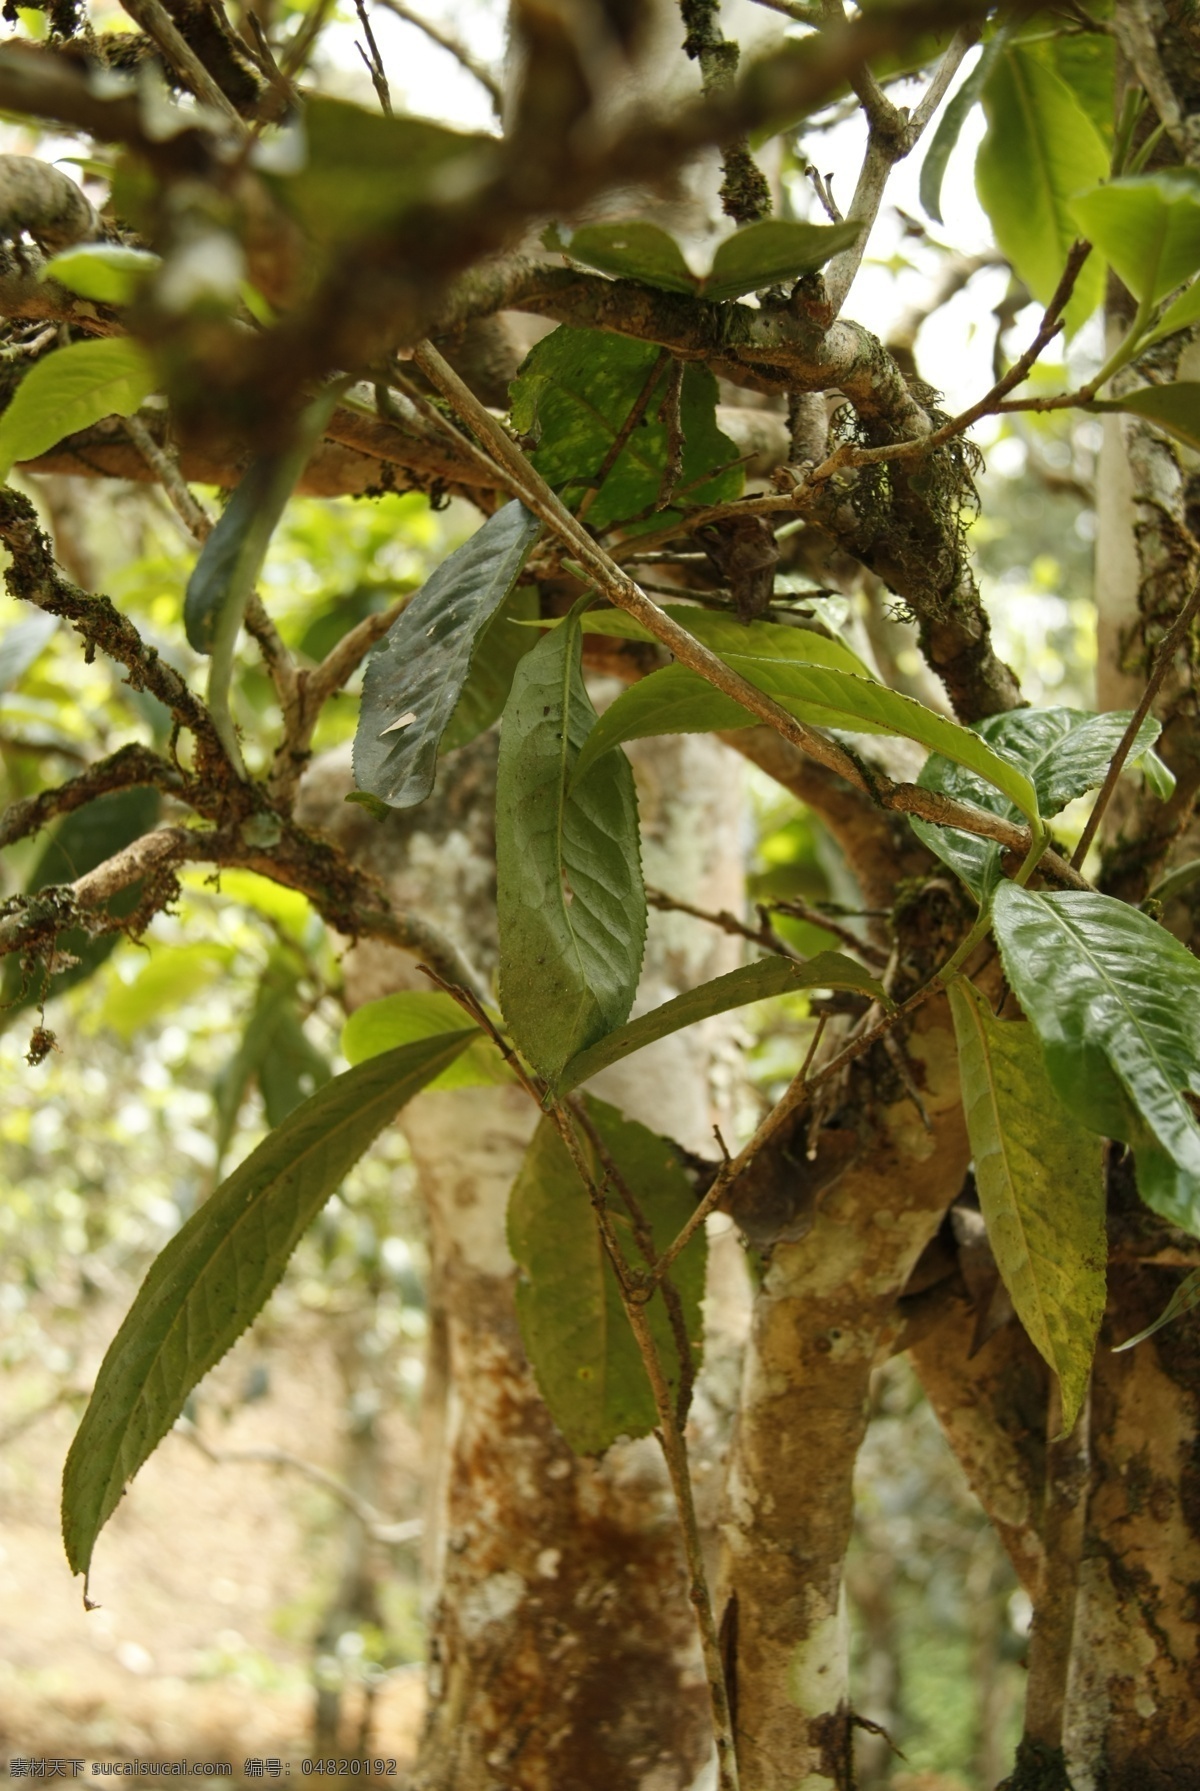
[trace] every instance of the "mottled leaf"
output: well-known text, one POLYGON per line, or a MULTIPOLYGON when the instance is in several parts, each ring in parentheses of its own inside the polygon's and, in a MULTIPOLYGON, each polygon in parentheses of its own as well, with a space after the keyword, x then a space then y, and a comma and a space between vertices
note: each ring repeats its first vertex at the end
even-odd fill
POLYGON ((14 463, 38 457, 65 438, 111 415, 128 416, 136 412, 155 388, 155 376, 148 356, 140 344, 122 336, 74 342, 43 357, 24 376, 0 419, 0 479, 6 479, 14 463))
POLYGON ((780 956, 764 958, 690 990, 621 1027, 569 1061, 556 1082, 556 1092, 563 1095, 604 1068, 670 1034, 715 1015, 774 996, 815 988, 834 988, 854 991, 890 1007, 889 999, 879 982, 851 958, 837 951, 823 951, 803 963, 780 956))
POLYGON ((995 893, 993 922, 1008 979, 1041 1040, 1050 1077, 1062 1100, 1089 1129, 1133 1145, 1142 1200, 1171 1222, 1200 1235, 1200 1130, 1191 1103, 1200 1093, 1200 961, 1140 910, 1091 891, 1032 892, 1003 881, 995 893))
MULTIPOLYGON (((509 1245, 522 1273, 516 1295, 522 1338, 547 1406, 568 1443, 580 1454, 599 1454, 620 1436, 646 1436, 658 1422, 652 1391, 582 1181, 552 1121, 545 1118, 537 1128, 511 1194, 508 1225, 509 1245)), ((645 1215, 659 1253, 670 1243, 694 1210, 696 1198, 672 1144, 592 1097, 586 1108, 622 1178, 645 1215)), ((672 1267, 671 1280, 679 1296, 693 1369, 700 1363, 706 1247, 702 1227, 672 1267)), ((680 1363, 675 1336, 660 1289, 646 1308, 650 1327, 672 1391, 679 1385, 680 1363)), ((642 1264, 619 1193, 611 1191, 608 1204, 626 1259, 642 1264)), ((604 1170, 586 1138, 583 1147, 596 1181, 604 1180, 604 1170)))
POLYGON ((440 745, 460 702, 480 639, 512 590, 539 533, 540 523, 516 500, 504 506, 435 570, 418 594, 413 597, 368 661, 354 752, 354 772, 357 786, 400 810, 424 802, 433 788, 440 745))
POLYGON ((570 1058, 622 1023, 628 1015, 638 981, 645 935, 646 907, 640 865, 637 810, 631 770, 623 755, 609 755, 586 776, 572 781, 572 770, 596 717, 580 671, 580 633, 574 616, 539 642, 519 664, 502 724, 496 808, 501 1007, 517 1045, 543 1075, 553 1078, 570 1058))
POLYGON ((127 1485, 175 1421, 189 1393, 248 1327, 276 1286, 299 1239, 351 1167, 405 1103, 448 1065, 474 1034, 468 1030, 405 1046, 336 1077, 273 1131, 189 1219, 156 1259, 101 1365, 92 1396, 66 1461, 63 1492, 63 1532, 72 1571, 88 1573, 96 1539, 127 1485))
POLYGON ((950 985, 949 994, 958 1045, 963 1098, 980 1203, 995 1261, 1020 1321, 1061 1384, 1064 1434, 1072 1429, 1085 1393, 1105 1302, 1106 1235, 1102 1140, 1086 1131, 1061 1104, 1048 1077, 1036 1031, 1026 1022, 998 1022, 984 997, 964 978, 950 985))

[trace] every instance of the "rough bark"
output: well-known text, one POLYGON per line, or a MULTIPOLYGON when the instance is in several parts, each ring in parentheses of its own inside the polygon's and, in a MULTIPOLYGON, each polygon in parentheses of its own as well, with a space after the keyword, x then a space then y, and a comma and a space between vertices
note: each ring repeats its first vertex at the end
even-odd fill
POLYGON ((724 1528, 728 1592, 737 1601, 735 1682, 739 1755, 745 1783, 756 1791, 841 1791, 853 1784, 843 1561, 851 1530, 853 1466, 866 1426, 870 1372, 885 1351, 894 1306, 913 1266, 961 1185, 969 1154, 960 1104, 953 1034, 941 1003, 924 1010, 905 1044, 931 1128, 927 1132, 910 1097, 879 1099, 867 1154, 831 1183, 815 1203, 807 1236, 775 1248, 758 1293, 744 1379, 724 1528))

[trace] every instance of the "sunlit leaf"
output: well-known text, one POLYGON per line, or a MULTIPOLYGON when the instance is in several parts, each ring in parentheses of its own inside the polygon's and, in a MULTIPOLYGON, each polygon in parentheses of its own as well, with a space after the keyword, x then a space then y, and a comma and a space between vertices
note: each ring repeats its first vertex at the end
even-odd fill
MULTIPOLYGON (((510 1249, 521 1270, 516 1304, 525 1348, 550 1412, 569 1445, 580 1454, 599 1454, 620 1436, 646 1436, 658 1421, 653 1395, 582 1181, 552 1121, 544 1118, 533 1137, 510 1198, 508 1229, 510 1249)), ((694 1209, 696 1198, 672 1144, 603 1103, 588 1097, 587 1110, 619 1172, 645 1216, 659 1252, 673 1240, 694 1209)), ((693 1368, 699 1367, 706 1251, 702 1227, 672 1267, 671 1279, 679 1298, 693 1368)), ((661 1290, 646 1307, 650 1328, 673 1392, 680 1379, 679 1351, 661 1290)), ((627 1261, 642 1263, 618 1192, 609 1194, 609 1210, 627 1261)), ((604 1180, 604 1169, 587 1139, 583 1149, 597 1182, 604 1180)))
POLYGON ((1200 382, 1185 381, 1139 388, 1124 393, 1118 398, 1090 401, 1089 409, 1100 411, 1121 411, 1142 417, 1191 449, 1200 451, 1200 382))
POLYGON ((890 1004, 885 991, 870 973, 843 953, 826 950, 802 963, 780 956, 764 958, 688 991, 623 1026, 570 1060, 557 1080, 556 1091, 562 1095, 611 1064, 668 1035, 715 1015, 770 997, 812 988, 838 988, 864 995, 886 1007, 890 1004))
POLYGON ((1135 298, 1155 304, 1200 269, 1200 181, 1189 172, 1167 170, 1108 181, 1074 197, 1070 209, 1082 232, 1108 260, 1135 298))
POLYGON ((63 1533, 72 1571, 88 1573, 96 1539, 127 1485, 180 1414, 188 1394, 249 1326, 276 1286, 299 1239, 346 1174, 400 1108, 452 1061, 474 1034, 468 1030, 408 1045, 356 1067, 330 1082, 273 1131, 191 1217, 156 1259, 101 1365, 92 1396, 68 1456, 63 1484, 63 1533))
POLYGON ((129 416, 138 410, 155 388, 156 380, 149 357, 139 344, 122 336, 74 342, 43 357, 25 375, 0 419, 0 479, 6 479, 14 463, 36 458, 64 439, 111 415, 129 416))
MULTIPOLYGON (((464 1010, 451 996, 436 990, 405 991, 362 1004, 348 1019, 342 1031, 341 1046, 348 1063, 356 1064, 400 1045, 461 1029, 465 1022, 464 1010)), ((493 1042, 481 1033, 430 1085, 431 1089, 503 1084, 513 1081, 513 1072, 509 1069, 493 1042)))
MULTIPOLYGON (((768 621, 742 623, 732 616, 693 605, 663 603, 663 612, 722 658, 734 653, 756 658, 791 659, 871 677, 870 669, 847 644, 815 629, 768 621)), ((582 619, 583 632, 647 642, 657 639, 650 630, 625 611, 611 609, 588 612, 582 619)))
POLYGON ((354 752, 354 774, 359 787, 400 810, 425 801, 433 788, 441 740, 458 707, 481 637, 512 590, 539 533, 540 523, 516 500, 504 506, 435 570, 418 594, 413 597, 368 661, 354 752))
POLYGON ((41 270, 41 278, 53 280, 85 298, 114 305, 123 305, 131 303, 148 276, 161 265, 161 258, 147 251, 115 243, 92 243, 74 246, 52 257, 41 270))
POLYGON ((1060 1380, 1064 1433, 1072 1429, 1086 1390, 1105 1301, 1105 1190, 1102 1140, 1086 1131, 1061 1104, 1048 1077, 1036 1032, 1027 1022, 997 1022, 985 998, 964 978, 950 985, 949 994, 958 1046, 963 1098, 980 1204, 997 1267, 1028 1335, 1060 1380))
POLYGON ((553 1078, 570 1058, 625 1021, 638 981, 645 936, 646 908, 640 865, 637 809, 631 770, 623 756, 609 755, 587 775, 572 781, 574 765, 596 717, 580 673, 580 632, 573 618, 540 641, 518 666, 502 723, 496 810, 501 1007, 517 1045, 543 1075, 553 1078))

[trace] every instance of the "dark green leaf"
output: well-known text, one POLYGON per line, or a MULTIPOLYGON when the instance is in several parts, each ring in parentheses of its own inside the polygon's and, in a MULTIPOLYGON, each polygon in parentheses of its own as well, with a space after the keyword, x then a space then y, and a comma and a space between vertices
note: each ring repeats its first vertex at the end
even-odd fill
POLYGON ((925 212, 939 224, 944 222, 941 210, 941 191, 948 163, 969 114, 979 99, 991 69, 1004 44, 1007 33, 1001 29, 985 45, 977 62, 944 108, 924 159, 920 176, 919 195, 925 212))
MULTIPOLYGON (((577 330, 562 326, 538 343, 526 359, 512 387, 512 419, 517 430, 541 442, 531 459, 539 472, 574 503, 600 472, 610 448, 647 384, 659 352, 654 346, 600 331, 577 330)), ((740 495, 743 479, 735 445, 716 427, 716 383, 707 370, 691 364, 684 370, 679 415, 685 441, 678 494, 694 504, 721 503, 740 495)), ((668 423, 660 415, 669 369, 663 367, 641 423, 614 463, 587 515, 589 527, 602 528, 648 509, 658 498, 668 463, 668 423)), ((674 515, 667 509, 654 523, 674 515)))
POLYGON ((571 258, 615 277, 631 279, 674 292, 696 295, 700 282, 689 268, 677 243, 664 229, 652 223, 634 220, 628 222, 587 225, 574 232, 563 251, 571 258))
MULTIPOLYGON (((1102 782, 1133 712, 1124 711, 1095 714, 1063 708, 1021 709, 990 717, 975 727, 987 744, 1022 768, 1033 783, 1041 814, 1047 819, 1102 782)), ((981 899, 994 887, 1000 876, 1000 851, 995 842, 916 819, 911 822, 922 841, 958 874, 975 895, 981 899)), ((918 781, 921 787, 964 800, 1009 819, 1019 819, 1019 810, 973 772, 937 753, 927 761, 918 781)), ((1140 727, 1133 751, 1139 763, 1129 765, 1151 774, 1152 749, 1161 726, 1150 716, 1140 727)))
POLYGON ((103 242, 76 245, 52 257, 41 270, 41 278, 53 280, 85 298, 114 305, 124 305, 132 302, 148 276, 161 265, 161 258, 155 254, 121 244, 103 242))
MULTIPOLYGON (((1030 49, 1009 43, 997 58, 982 92, 990 126, 976 161, 976 187, 1001 249, 1037 299, 1046 304, 1056 288, 1078 229, 1069 206, 1075 195, 1106 177, 1109 157, 1100 134, 1067 85, 1030 49)), ((1095 255, 1083 266, 1065 313, 1071 334, 1096 310, 1102 296, 1103 264, 1095 255)))
POLYGON ((615 747, 630 740, 667 734, 720 731, 756 725, 756 718, 736 701, 723 695, 703 678, 676 662, 634 683, 606 709, 587 738, 582 764, 577 763, 575 775, 582 775, 615 747))
POLYGON ((302 1105, 248 1157, 187 1222, 156 1259, 101 1366, 92 1397, 70 1451, 64 1475, 63 1526, 67 1556, 73 1571, 88 1573, 96 1538, 129 1482, 179 1416, 188 1394, 250 1324, 277 1284, 300 1237, 348 1171, 403 1105, 448 1065, 473 1037, 473 1028, 408 1045, 340 1075, 302 1105))
POLYGON ((35 458, 65 438, 111 415, 127 416, 135 413, 155 388, 155 376, 145 349, 126 337, 110 337, 72 343, 43 357, 25 375, 0 419, 0 480, 6 479, 14 463, 35 458))
POLYGON ((387 230, 416 205, 437 203, 441 196, 461 198, 473 184, 486 178, 498 148, 493 138, 461 133, 423 119, 399 116, 389 118, 340 99, 313 95, 306 99, 303 116, 307 152, 305 167, 294 175, 273 180, 272 185, 314 238, 331 245, 387 230))
POLYGON ((1200 382, 1189 381, 1139 388, 1109 400, 1094 399, 1087 408, 1100 411, 1124 411, 1144 418, 1178 441, 1195 450, 1200 450, 1200 382))
POLYGON ((1074 197, 1070 209, 1082 232, 1109 262, 1136 299, 1156 303, 1200 270, 1200 180, 1183 170, 1124 177, 1095 187, 1074 197))
POLYGON ((1113 1353, 1119 1353, 1141 1342, 1184 1313, 1200 1305, 1200 1270, 1193 1270, 1181 1282, 1161 1315, 1150 1325, 1122 1344, 1115 1346, 1113 1353))
MULTIPOLYGON (((434 785, 439 747, 457 709, 482 636, 512 590, 537 537, 541 524, 516 500, 498 511, 462 546, 440 565, 417 595, 413 597, 368 662, 354 750, 354 774, 358 786, 400 810, 414 806, 427 799, 434 785)), ((505 625, 523 646, 517 629, 505 625)))
MULTIPOLYGON (((342 1031, 342 1052, 352 1065, 408 1042, 462 1029, 465 1012, 452 997, 438 990, 406 991, 363 1004, 351 1015, 342 1031)), ((511 1083, 513 1074, 490 1039, 480 1033, 471 1045, 430 1085, 435 1089, 511 1083)))
MULTIPOLYGON (((137 788, 105 794, 65 817, 56 828, 32 870, 24 892, 29 896, 54 884, 72 883, 148 832, 158 820, 161 798, 156 790, 137 788)), ((5 1024, 29 1006, 54 997, 90 978, 120 942, 119 930, 94 936, 79 928, 73 928, 57 936, 56 949, 78 960, 48 979, 37 966, 27 976, 17 955, 6 957, 0 987, 0 1024, 5 1024)), ((108 914, 125 918, 134 911, 142 894, 141 880, 111 897, 105 908, 108 914)))
POLYGON ((217 1168, 222 1162, 232 1140, 240 1110, 253 1083, 257 1081, 263 1099, 268 1125, 275 1128, 305 1097, 330 1080, 330 1067, 303 1032, 297 1009, 296 994, 299 974, 289 961, 276 956, 264 973, 238 1049, 217 1076, 213 1091, 217 1116, 217 1168))
MULTIPOLYGON (((620 1436, 644 1436, 658 1423, 652 1392, 583 1184, 552 1122, 545 1118, 537 1129, 509 1199, 508 1244, 523 1274, 517 1289, 517 1309, 525 1348, 552 1416, 571 1447, 581 1454, 599 1454, 620 1436)), ((659 1253, 671 1242, 695 1208, 695 1195, 670 1143, 591 1097, 586 1108, 618 1170, 645 1215, 659 1253)), ((693 1368, 699 1365, 706 1252, 702 1227, 671 1268, 671 1279, 680 1299, 693 1368)), ((672 1391, 681 1378, 678 1349, 661 1289, 647 1306, 649 1325, 672 1391)), ((618 1193, 612 1192, 608 1203, 627 1261, 641 1262, 618 1193)), ((597 1182, 605 1176, 586 1138, 583 1145, 597 1182)))
POLYGON ((614 1031, 569 1061, 555 1084, 557 1094, 565 1094, 609 1065, 664 1037, 711 1016, 771 997, 813 988, 849 989, 889 1007, 889 999, 880 984, 861 965, 838 951, 824 951, 802 963, 779 956, 756 961, 691 990, 614 1031))
POLYGON ((985 998, 963 978, 948 989, 958 1045, 963 1097, 980 1204, 997 1267, 1029 1337, 1060 1379, 1064 1434, 1072 1429, 1086 1390, 1105 1301, 1105 1190, 1102 1140, 1086 1132, 1058 1100, 1047 1074, 1036 1032, 1028 1023, 996 1021, 985 998))
POLYGON ((571 783, 575 762, 596 717, 580 673, 580 634, 575 616, 543 638, 518 666, 502 723, 497 794, 497 852, 501 1006, 516 1043, 543 1075, 553 1078, 570 1058, 626 1020, 636 990, 645 938, 646 908, 640 866, 637 810, 631 770, 623 755, 607 756, 589 775, 571 783))
POLYGON ((724 301, 783 282, 790 282, 825 265, 832 257, 853 245, 861 234, 862 225, 852 222, 818 225, 771 218, 751 223, 724 240, 716 250, 709 275, 701 282, 702 297, 714 301, 724 301))
POLYGON ((500 718, 507 700, 518 662, 535 643, 522 625, 536 619, 541 604, 536 590, 528 585, 518 585, 509 595, 486 628, 475 651, 467 679, 441 742, 440 751, 443 755, 470 743, 500 718))
POLYGON ((1091 1129, 1133 1145, 1142 1200, 1173 1223, 1200 1234, 1200 1130, 1188 1099, 1200 1095, 1200 961, 1142 912, 1093 892, 1034 893, 1002 881, 996 892, 992 918, 1009 981, 1041 1040, 1050 1077, 1064 1102, 1091 1129))

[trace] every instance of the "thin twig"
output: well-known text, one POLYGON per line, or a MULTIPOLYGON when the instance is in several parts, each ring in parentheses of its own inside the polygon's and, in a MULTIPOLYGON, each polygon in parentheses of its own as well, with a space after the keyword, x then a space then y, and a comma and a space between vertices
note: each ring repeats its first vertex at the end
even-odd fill
POLYGON ((404 22, 419 30, 434 43, 456 59, 459 63, 484 89, 488 94, 498 119, 503 115, 504 94, 500 83, 488 68, 467 49, 456 37, 423 17, 401 0, 379 0, 379 2, 404 22))
POLYGON ((165 494, 195 544, 202 545, 212 531, 213 522, 191 491, 181 472, 177 457, 166 447, 158 443, 140 416, 134 415, 123 419, 123 428, 149 467, 155 474, 165 494))
POLYGON ((247 126, 241 115, 180 31, 160 0, 120 0, 123 8, 159 47, 170 64, 185 80, 197 99, 222 116, 242 139, 247 136, 247 126))
POLYGON ((1077 868, 1081 865, 1111 798, 1126 761, 1179 646, 1183 641, 1200 605, 1200 579, 1198 579, 1190 595, 1160 647, 1141 699, 1130 720, 1110 764, 1096 801, 1071 860, 1072 865, 1077 868))
POLYGON ((384 115, 390 117, 393 113, 390 89, 382 59, 363 0, 355 0, 356 10, 367 40, 367 50, 361 45, 356 45, 367 69, 384 115))

